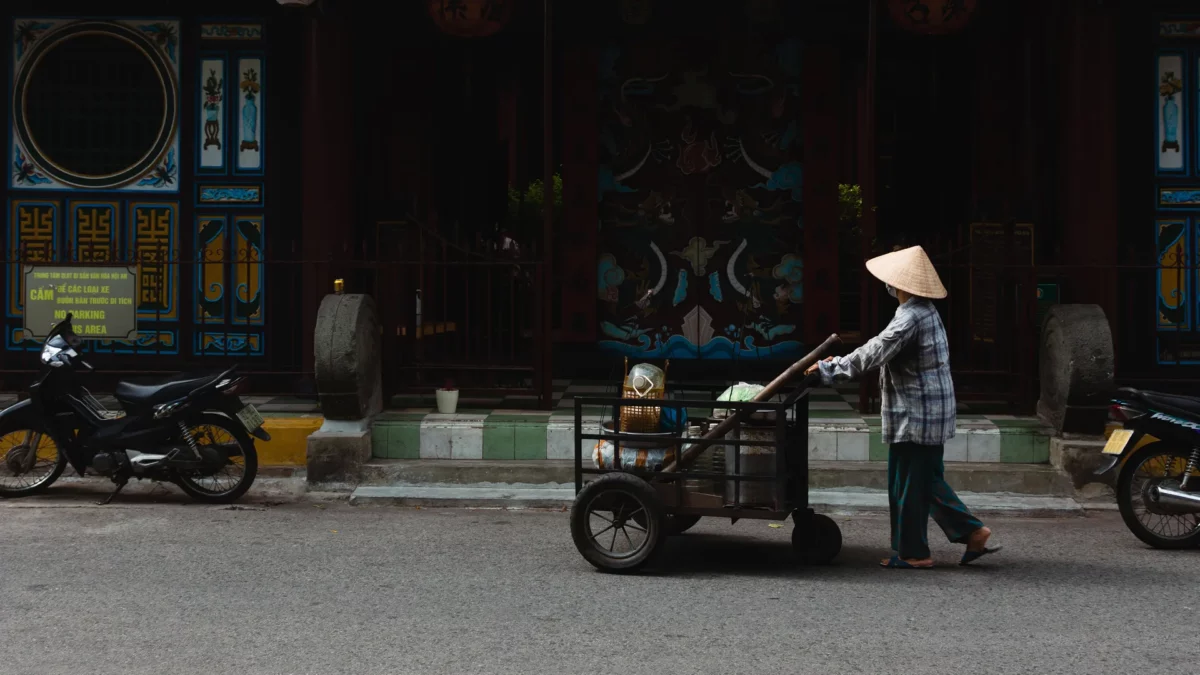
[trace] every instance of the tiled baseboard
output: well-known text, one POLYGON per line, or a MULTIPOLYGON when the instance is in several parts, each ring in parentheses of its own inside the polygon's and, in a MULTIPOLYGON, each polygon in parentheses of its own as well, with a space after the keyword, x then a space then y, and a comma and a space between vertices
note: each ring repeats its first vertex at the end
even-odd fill
MULTIPOLYGON (((436 459, 505 460, 572 459, 574 455, 574 416, 560 413, 503 411, 497 412, 468 412, 451 415, 409 411, 382 414, 373 424, 372 439, 375 457, 383 459, 436 459)), ((1005 463, 1047 463, 1051 431, 1034 418, 989 417, 979 416, 960 420, 957 436, 946 444, 945 460, 954 462, 1005 463)), ((887 459, 887 447, 881 440, 878 418, 861 417, 856 419, 813 420, 809 429, 809 455, 811 459, 825 461, 879 461, 887 459)), ((584 425, 598 427, 603 418, 594 412, 584 417, 584 425)))

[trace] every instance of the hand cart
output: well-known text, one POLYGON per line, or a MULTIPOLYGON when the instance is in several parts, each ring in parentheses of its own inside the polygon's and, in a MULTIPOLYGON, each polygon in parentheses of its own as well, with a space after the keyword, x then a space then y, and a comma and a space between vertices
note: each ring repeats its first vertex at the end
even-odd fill
POLYGON ((834 335, 775 379, 751 401, 741 402, 587 397, 575 399, 575 497, 570 516, 571 535, 577 548, 587 561, 604 572, 632 572, 653 561, 668 536, 681 533, 705 517, 778 520, 793 519, 792 546, 803 562, 826 565, 841 551, 841 531, 830 517, 813 513, 808 501, 808 420, 809 392, 820 378, 799 376, 840 340, 834 335), (611 424, 584 429, 583 408, 598 406, 616 411, 625 406, 675 408, 675 420, 682 419, 683 408, 711 406, 729 410, 726 419, 702 419, 700 429, 662 433, 622 433, 616 417, 611 424), (707 455, 709 470, 696 467, 698 460, 707 455), (584 467, 586 451, 590 460, 602 468, 584 467), (782 397, 792 379, 799 381, 782 397))

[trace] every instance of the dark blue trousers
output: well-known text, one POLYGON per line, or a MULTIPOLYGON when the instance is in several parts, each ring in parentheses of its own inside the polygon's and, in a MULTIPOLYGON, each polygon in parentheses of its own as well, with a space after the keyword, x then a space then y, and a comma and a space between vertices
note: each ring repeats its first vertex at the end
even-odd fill
POLYGON ((931 515, 952 543, 964 543, 971 534, 983 526, 982 522, 973 516, 944 479, 943 445, 927 446, 908 442, 890 445, 888 465, 892 547, 902 559, 922 559, 930 557, 928 542, 928 520, 931 515))

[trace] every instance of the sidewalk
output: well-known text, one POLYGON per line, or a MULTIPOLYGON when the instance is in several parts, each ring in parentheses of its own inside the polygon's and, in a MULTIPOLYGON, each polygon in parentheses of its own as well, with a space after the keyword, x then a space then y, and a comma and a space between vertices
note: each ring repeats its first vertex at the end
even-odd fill
MULTIPOLYGON (((484 400, 464 400, 455 415, 438 414, 433 407, 411 407, 389 410, 378 417, 373 426, 373 455, 381 459, 544 460, 564 460, 574 457, 574 404, 577 397, 609 397, 617 395, 614 387, 590 384, 569 384, 555 392, 555 408, 551 411, 532 410, 527 407, 483 407, 484 400)), ((960 405, 957 437, 947 444, 945 459, 949 462, 1011 463, 1047 464, 1051 429, 1035 418, 972 413, 960 405)), ((821 389, 811 393, 810 412, 809 451, 811 459, 823 461, 885 461, 888 450, 880 438, 880 421, 878 415, 861 415, 854 407, 851 392, 821 389)), ((689 417, 707 416, 712 410, 701 396, 711 396, 710 391, 678 391, 680 398, 697 399, 697 407, 689 407, 689 417)), ((611 416, 611 411, 596 407, 583 408, 584 424, 595 427, 611 416)), ((493 401, 513 406, 525 402, 520 398, 493 401)))

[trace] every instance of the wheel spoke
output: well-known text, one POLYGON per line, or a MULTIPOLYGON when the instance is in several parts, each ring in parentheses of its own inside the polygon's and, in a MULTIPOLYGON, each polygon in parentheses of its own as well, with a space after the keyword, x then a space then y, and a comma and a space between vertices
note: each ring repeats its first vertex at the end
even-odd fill
POLYGON ((615 527, 613 525, 609 525, 609 526, 600 531, 595 533, 591 535, 591 539, 594 541, 601 535, 615 527))

